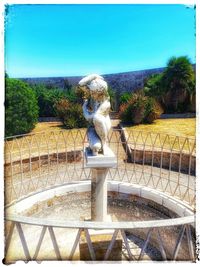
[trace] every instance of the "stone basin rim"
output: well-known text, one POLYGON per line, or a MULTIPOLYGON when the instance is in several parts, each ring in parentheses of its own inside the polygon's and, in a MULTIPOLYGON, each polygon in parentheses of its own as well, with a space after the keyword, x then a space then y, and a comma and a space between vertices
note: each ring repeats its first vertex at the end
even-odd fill
POLYGON ((135 221, 111 222, 113 223, 107 222, 81 221, 71 221, 50 219, 38 218, 31 216, 26 216, 17 214, 21 211, 29 208, 39 201, 43 201, 59 195, 63 195, 67 193, 71 193, 86 192, 90 191, 90 187, 91 181, 83 181, 75 183, 62 185, 40 192, 38 192, 27 197, 16 201, 8 206, 5 210, 5 220, 10 221, 17 223, 22 223, 27 224, 44 226, 51 227, 73 228, 92 229, 128 229, 151 228, 171 226, 187 224, 193 225, 195 220, 195 216, 193 211, 190 206, 175 198, 159 191, 143 186, 122 182, 112 181, 108 181, 108 191, 111 191, 135 195, 151 200, 166 207, 170 210, 176 213, 176 214, 181 217, 175 218, 156 220, 139 221, 135 221))

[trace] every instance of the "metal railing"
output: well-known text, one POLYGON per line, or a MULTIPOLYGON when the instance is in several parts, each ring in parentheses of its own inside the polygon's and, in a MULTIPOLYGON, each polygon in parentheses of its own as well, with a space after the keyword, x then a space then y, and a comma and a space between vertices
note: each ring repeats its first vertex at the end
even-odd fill
MULTIPOLYGON (((117 167, 109 170, 109 180, 117 180, 147 186, 168 193, 172 196, 176 197, 190 205, 195 206, 195 139, 151 133, 146 133, 131 131, 125 134, 123 130, 114 130, 110 133, 109 140, 110 146, 117 157, 118 163, 117 167)), ((75 181, 90 179, 90 170, 84 168, 84 158, 83 154, 84 148, 87 144, 85 134, 85 130, 71 130, 67 131, 62 131, 46 132, 30 135, 22 135, 17 137, 7 138, 5 142, 5 173, 6 203, 7 204, 32 192, 36 192, 57 185, 75 181)))
MULTIPOLYGON (((108 260, 117 236, 120 232, 124 244, 124 248, 127 252, 128 260, 136 260, 138 261, 143 260, 144 255, 151 237, 154 234, 159 246, 162 261, 167 259, 174 260, 178 259, 185 260, 183 259, 195 261, 195 254, 193 244, 194 241, 192 237, 190 224, 194 221, 194 216, 189 216, 182 218, 169 219, 154 221, 128 222, 115 222, 109 223, 78 221, 71 221, 66 222, 61 220, 57 221, 56 220, 40 219, 21 216, 8 216, 7 220, 12 222, 10 226, 10 230, 7 238, 6 247, 7 252, 13 235, 14 226, 17 229, 25 257, 20 258, 26 261, 35 260, 40 260, 38 256, 47 228, 50 235, 50 239, 54 248, 55 256, 51 255, 50 259, 59 260, 72 260, 78 245, 82 232, 85 232, 86 240, 89 250, 91 260, 95 261, 96 259, 95 250, 91 240, 91 235, 89 229, 102 230, 108 229, 113 230, 111 239, 104 256, 103 260, 108 260), (76 229, 77 231, 75 239, 68 254, 63 256, 59 248, 59 243, 56 238, 54 228, 69 229, 76 229), (31 252, 25 237, 22 225, 40 226, 41 230, 37 244, 31 252), (142 229, 142 231, 148 230, 146 231, 144 240, 145 240, 141 246, 140 253, 136 256, 131 248, 131 240, 127 235, 127 231, 131 231, 142 229), (179 226, 175 242, 174 241, 172 252, 165 249, 166 242, 163 241, 162 233, 163 229, 173 227, 173 231, 176 226, 179 226), (185 233, 187 242, 189 254, 185 254, 186 248, 181 246, 185 233), (180 257, 179 255, 180 249, 182 249, 180 257)), ((67 239, 67 233, 63 232, 67 239)))
MULTIPOLYGON (((176 198, 189 205, 195 210, 195 139, 161 134, 137 132, 135 131, 126 131, 122 130, 112 130, 109 136, 109 143, 111 148, 117 157, 118 162, 117 167, 109 170, 108 179, 142 185, 158 190, 176 198)), ((12 203, 30 195, 61 185, 90 179, 90 169, 84 168, 84 148, 88 145, 86 137, 86 129, 80 130, 69 130, 46 132, 10 137, 5 140, 5 201, 7 206, 11 205, 12 203)), ((114 243, 118 234, 121 233, 128 260, 141 260, 153 234, 159 249, 161 259, 177 259, 183 239, 188 245, 189 255, 187 259, 194 260, 195 256, 194 239, 191 234, 191 223, 194 223, 194 217, 192 216, 167 220, 161 220, 150 222, 129 222, 112 223, 112 225, 86 222, 75 222, 72 226, 70 222, 56 222, 53 220, 49 221, 42 219, 34 221, 34 218, 30 218, 16 215, 6 215, 9 226, 7 231, 6 252, 12 240, 15 225, 25 254, 24 260, 28 260, 37 259, 38 254, 44 238, 47 229, 48 229, 56 256, 55 260, 63 258, 56 240, 56 235, 53 228, 73 228, 78 230, 70 255, 64 258, 71 260, 79 241, 82 231, 84 231, 92 260, 95 260, 95 253, 90 239, 89 229, 113 229, 114 231, 104 259, 108 259, 114 243), (131 229, 134 231, 139 228, 147 231, 139 256, 135 258, 130 246, 126 231, 131 229), (32 254, 29 250, 25 235, 23 229, 24 225, 38 226, 42 227, 42 229, 36 249, 32 254), (164 247, 161 232, 168 228, 177 226, 178 231, 172 254, 168 253, 164 247)))

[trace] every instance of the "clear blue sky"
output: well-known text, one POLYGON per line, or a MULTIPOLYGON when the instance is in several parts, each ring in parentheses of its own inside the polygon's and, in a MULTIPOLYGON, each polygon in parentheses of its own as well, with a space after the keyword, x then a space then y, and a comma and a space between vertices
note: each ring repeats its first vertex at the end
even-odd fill
POLYGON ((10 5, 6 21, 5 44, 5 67, 7 72, 10 77, 41 77, 85 75, 91 73, 97 73, 101 74, 122 72, 146 69, 166 66, 168 59, 172 56, 179 56, 186 55, 191 59, 192 63, 196 63, 195 54, 195 12, 193 8, 187 8, 183 5, 138 5, 134 4, 126 5, 83 5, 79 4, 69 5, 18 5, 10 5))

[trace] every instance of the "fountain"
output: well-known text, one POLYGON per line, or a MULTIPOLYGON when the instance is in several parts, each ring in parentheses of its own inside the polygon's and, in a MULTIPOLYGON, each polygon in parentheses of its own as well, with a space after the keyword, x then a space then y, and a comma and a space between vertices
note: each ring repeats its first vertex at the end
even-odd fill
MULTIPOLYGON (((83 103, 83 113, 89 123, 86 145, 85 130, 52 132, 49 138, 46 132, 33 135, 26 135, 20 138, 15 137, 6 140, 5 171, 6 202, 5 217, 6 223, 5 262, 9 263, 20 260, 110 260, 115 261, 134 260, 195 260, 195 232, 194 222, 195 200, 195 177, 191 171, 194 167, 195 157, 194 152, 195 144, 187 156, 188 161, 183 159, 182 150, 178 162, 178 171, 172 169, 173 161, 178 151, 165 151, 154 142, 149 150, 144 143, 137 143, 139 134, 132 132, 128 135, 124 131, 111 129, 109 114, 110 104, 107 92, 107 85, 101 76, 94 74, 83 78, 78 85, 89 91, 89 96, 83 103), (131 161, 127 159, 128 150, 132 154, 131 161)), ((161 138, 159 133, 154 140, 161 138)))

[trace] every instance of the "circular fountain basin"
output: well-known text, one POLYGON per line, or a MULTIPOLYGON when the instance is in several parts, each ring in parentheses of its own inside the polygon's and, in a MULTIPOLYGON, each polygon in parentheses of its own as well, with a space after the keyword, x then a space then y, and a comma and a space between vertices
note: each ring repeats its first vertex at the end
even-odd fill
MULTIPOLYGON (((22 199, 7 207, 7 212, 12 214, 37 215, 44 217, 47 215, 42 216, 42 211, 48 213, 48 216, 52 218, 59 215, 63 216, 63 212, 66 213, 67 220, 81 220, 82 216, 88 217, 89 213, 85 214, 90 208, 90 195, 91 185, 90 181, 86 181, 82 182, 74 183, 60 186, 31 195, 22 199), (45 211, 42 209, 49 209, 49 211, 45 211)), ((152 205, 152 213, 155 207, 155 212, 160 213, 161 218, 172 217, 176 215, 181 217, 192 215, 194 214, 190 206, 182 202, 177 199, 156 190, 146 187, 138 185, 113 181, 108 181, 108 209, 114 206, 122 207, 124 211, 124 204, 127 203, 126 208, 133 209, 134 205, 138 206, 142 205, 144 210, 146 205, 149 211, 152 205), (131 205, 131 202, 135 204, 131 205)), ((123 218, 124 222, 129 217, 123 218)), ((141 221, 143 218, 139 217, 141 221)))
MULTIPOLYGON (((146 187, 132 184, 113 181, 108 181, 108 213, 111 217, 112 221, 142 221, 166 219, 193 215, 193 212, 188 205, 168 195, 146 187)), ((69 221, 82 221, 90 219, 91 205, 91 181, 84 181, 81 182, 63 185, 38 193, 33 194, 10 205, 6 210, 6 214, 15 214, 42 219, 59 219, 69 221)), ((128 238, 134 242, 136 251, 142 246, 141 243, 146 237, 147 231, 135 229, 127 231, 128 238)), ((163 236, 168 239, 165 246, 167 252, 171 247, 175 245, 175 241, 179 231, 177 226, 163 231, 163 236), (175 238, 173 242, 173 237, 175 238)), ((69 234, 68 243, 60 238, 61 250, 66 251, 66 247, 72 246, 76 237, 77 229, 65 229, 65 234, 69 234)), ((155 260, 161 259, 161 253, 156 249, 157 243, 151 243, 145 255, 145 259, 151 259, 155 260)), ((41 229, 32 231, 26 225, 25 235, 31 244, 29 247, 35 247, 38 240, 34 240, 33 235, 36 236, 36 232, 40 233, 41 229)), ((46 245, 42 252, 44 253, 38 258, 42 260, 47 259, 52 259, 53 252, 48 250, 46 245)), ((56 235, 58 238, 63 236, 63 231, 59 230, 56 235)), ((180 257, 187 255, 184 245, 180 257)), ((17 243, 13 243, 13 247, 16 252, 17 243)), ((19 251, 15 257, 19 257, 19 251)))

